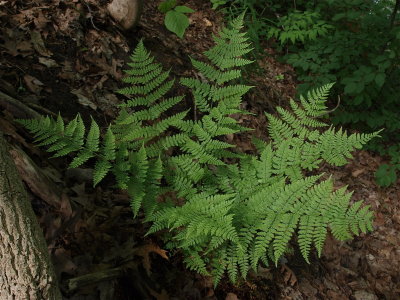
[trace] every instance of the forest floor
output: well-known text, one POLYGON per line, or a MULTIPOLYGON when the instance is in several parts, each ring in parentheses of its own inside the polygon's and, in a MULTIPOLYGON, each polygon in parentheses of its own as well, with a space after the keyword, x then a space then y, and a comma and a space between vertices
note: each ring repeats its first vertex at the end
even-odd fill
MULTIPOLYGON (((354 190, 353 201, 364 199, 375 212, 374 231, 341 244, 328 236, 322 258, 312 257, 311 264, 307 264, 296 249, 279 267, 260 268, 258 274, 250 274, 248 280, 233 285, 224 279, 215 290, 210 279, 185 270, 180 253, 168 253, 162 249, 164 243, 158 236, 143 238, 148 225, 141 223, 141 217, 133 219, 127 194, 114 188, 110 179, 94 189, 91 184, 91 170, 87 168, 67 170, 67 159, 51 159, 49 154, 34 146, 30 137, 14 122, 15 112, 3 107, 0 116, 0 129, 13 147, 12 155, 25 183, 33 206, 44 233, 66 299, 230 299, 351 299, 362 300, 385 299, 400 299, 400 187, 398 183, 388 188, 381 188, 374 182, 374 171, 386 159, 366 151, 357 151, 349 164, 341 168, 323 167, 325 172, 332 174, 338 187, 348 185, 350 190, 354 190), (117 267, 119 274, 99 283, 86 286, 74 291, 68 286, 69 279, 99 271, 112 272, 117 267)), ((60 0, 0 1, 0 91, 16 99, 42 114, 60 114, 69 120, 79 112, 87 122, 91 114, 103 126, 116 117, 118 111, 117 104, 124 100, 114 92, 121 86, 122 71, 130 53, 140 39, 144 38, 145 45, 166 68, 171 68, 175 77, 193 75, 189 56, 197 57, 212 45, 212 38, 224 24, 223 15, 211 9, 210 1, 190 0, 184 3, 196 11, 190 15, 190 25, 182 39, 167 31, 163 23, 163 16, 157 9, 158 1, 146 1, 139 26, 130 31, 121 31, 106 11, 107 1, 60 0)), ((256 87, 244 99, 244 107, 255 114, 239 120, 243 125, 253 128, 260 137, 266 134, 266 123, 263 111, 273 113, 277 105, 287 105, 289 98, 294 96, 296 84, 295 75, 291 67, 277 62, 274 50, 265 45, 265 55, 257 63, 260 67, 244 71, 247 83, 256 87), (276 77, 284 73, 283 81, 276 77)), ((246 136, 238 136, 232 141, 245 150, 252 150, 246 136)), ((176 86, 176 93, 188 93, 182 87, 176 86)))

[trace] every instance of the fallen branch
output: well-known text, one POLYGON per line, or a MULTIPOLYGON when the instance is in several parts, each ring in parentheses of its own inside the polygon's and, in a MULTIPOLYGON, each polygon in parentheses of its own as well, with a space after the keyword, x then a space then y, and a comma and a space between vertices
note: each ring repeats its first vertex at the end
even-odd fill
POLYGON ((66 281, 67 293, 72 293, 83 287, 90 285, 97 284, 103 281, 107 281, 115 279, 121 277, 123 273, 124 269, 121 267, 116 267, 118 268, 113 268, 100 271, 84 275, 70 279, 66 281))
POLYGON ((39 118, 40 116, 37 112, 30 108, 26 105, 20 101, 0 91, 0 107, 2 107, 4 111, 5 110, 9 111, 14 117, 19 118, 25 118, 29 119, 34 118, 39 118))

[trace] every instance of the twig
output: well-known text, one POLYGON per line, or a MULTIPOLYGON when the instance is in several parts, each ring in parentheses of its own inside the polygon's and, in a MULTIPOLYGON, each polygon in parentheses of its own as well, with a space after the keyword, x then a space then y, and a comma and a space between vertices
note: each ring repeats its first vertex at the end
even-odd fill
POLYGON ((86 6, 89 12, 89 16, 90 14, 89 18, 94 29, 98 30, 99 31, 100 31, 94 23, 93 20, 93 12, 90 7, 88 3, 86 1, 82 0, 82 1, 86 6))

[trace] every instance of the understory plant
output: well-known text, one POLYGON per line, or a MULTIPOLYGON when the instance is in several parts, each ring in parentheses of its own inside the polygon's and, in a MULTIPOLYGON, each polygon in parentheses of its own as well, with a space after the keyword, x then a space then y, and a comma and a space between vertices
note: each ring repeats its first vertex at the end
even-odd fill
POLYGON ((233 20, 244 13, 244 19, 246 24, 247 32, 249 39, 252 43, 255 50, 251 52, 251 56, 258 58, 263 51, 264 53, 264 46, 262 45, 262 41, 267 39, 269 24, 274 22, 270 20, 270 11, 275 9, 281 5, 279 4, 274 4, 272 0, 210 0, 213 9, 217 9, 223 13, 226 20, 233 20))
POLYGON ((186 14, 195 12, 194 10, 186 6, 178 5, 176 0, 165 0, 159 4, 158 9, 161 12, 165 14, 164 23, 167 29, 175 34, 182 39, 186 30, 189 25, 189 19, 186 14))
POLYGON ((245 132, 249 134, 250 129, 241 125, 238 116, 249 113, 241 109, 242 96, 252 87, 235 83, 241 76, 241 67, 252 62, 241 57, 252 50, 245 32, 241 32, 243 21, 242 16, 234 20, 215 37, 215 46, 204 53, 207 60, 191 59, 197 78, 182 78, 179 83, 191 90, 194 104, 192 109, 182 110, 184 96, 170 96, 174 82, 145 48, 141 40, 132 55, 124 82, 130 85, 118 91, 130 98, 121 105, 120 115, 100 135, 100 127, 93 119, 87 131, 80 115, 66 124, 60 116, 55 120, 50 117, 18 121, 35 135, 36 142, 43 146, 56 157, 72 154, 73 158, 70 167, 77 167, 90 159, 94 162, 94 185, 98 184, 109 172, 113 174, 119 187, 127 190, 132 199, 131 204, 134 215, 143 210, 146 221, 151 224, 148 234, 164 232, 168 238, 167 248, 180 250, 184 255, 187 267, 205 275, 212 275, 216 285, 226 273, 234 283, 240 276, 245 278, 250 269, 256 270, 260 262, 277 264, 287 250, 294 234, 302 255, 308 263, 313 245, 320 256, 328 230, 339 240, 348 240, 352 235, 372 230, 372 212, 361 201, 351 202, 351 194, 344 187, 336 189, 332 178, 316 171, 322 162, 337 166, 345 165, 353 152, 378 134, 348 134, 341 129, 336 129, 318 119, 327 113, 325 103, 332 84, 327 84, 309 92, 297 102, 291 99, 289 110, 278 107, 279 115, 266 114, 270 140, 252 139, 258 153, 248 154, 229 142, 226 137, 245 132))
POLYGON ((277 39, 281 45, 291 41, 293 44, 298 41, 304 43, 308 41, 316 40, 318 36, 324 36, 328 34, 329 30, 334 27, 321 20, 320 14, 314 11, 299 11, 295 10, 291 12, 286 16, 281 17, 275 25, 270 27, 268 31, 268 36, 269 38, 273 37, 277 39))
POLYGON ((287 46, 288 53, 283 59, 295 68, 298 80, 302 82, 298 87, 299 94, 316 87, 332 82, 337 82, 332 92, 335 98, 340 97, 341 101, 334 115, 333 122, 349 125, 358 130, 376 130, 384 126, 385 130, 381 140, 370 143, 367 147, 391 158, 389 165, 382 165, 376 173, 377 183, 386 187, 397 180, 396 174, 400 169, 400 116, 398 112, 400 108, 399 96, 400 92, 400 0, 346 0, 342 1, 334 0, 322 0, 320 1, 296 1, 294 5, 289 5, 279 18, 280 28, 273 28, 270 32, 281 42, 291 38, 294 43, 287 46), (317 24, 325 24, 328 28, 328 34, 319 34, 317 38, 302 39, 306 33, 312 33, 316 38, 317 28, 323 28, 317 24), (303 22, 310 13, 315 16, 313 22, 303 22), (296 30, 307 25, 310 29, 296 30))

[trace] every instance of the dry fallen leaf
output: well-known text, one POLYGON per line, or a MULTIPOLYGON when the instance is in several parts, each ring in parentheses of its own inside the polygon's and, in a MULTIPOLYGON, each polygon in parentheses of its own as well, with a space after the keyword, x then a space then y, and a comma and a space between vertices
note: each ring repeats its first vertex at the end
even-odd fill
POLYGON ((162 249, 158 246, 153 244, 149 244, 138 247, 134 253, 139 256, 143 257, 143 266, 148 274, 150 277, 151 271, 150 253, 155 253, 159 255, 163 258, 167 260, 169 259, 167 255, 167 251, 162 249))
POLYGON ((365 172, 365 169, 359 169, 354 171, 353 170, 352 175, 353 177, 357 177, 365 172))
POLYGON ((41 81, 34 77, 30 75, 26 74, 23 78, 26 85, 29 90, 37 95, 39 95, 42 90, 44 85, 41 81))
POLYGON ((1 44, 1 48, 5 48, 8 53, 13 56, 21 55, 24 57, 32 54, 33 52, 32 43, 29 41, 25 40, 25 37, 21 30, 7 28, 7 29, 4 30, 2 37, 1 38, 5 42, 1 44))
POLYGON ((203 20, 205 24, 206 27, 209 27, 213 25, 211 21, 210 22, 207 18, 203 18, 203 20))
POLYGON ((84 106, 88 106, 94 110, 98 109, 97 108, 97 107, 85 94, 84 96, 85 92, 82 88, 78 89, 71 90, 71 93, 77 96, 78 100, 79 103, 84 106))
POLYGON ((62 32, 66 34, 71 34, 71 32, 75 31, 73 35, 74 36, 78 35, 77 34, 76 29, 77 28, 76 24, 79 24, 80 12, 76 9, 72 8, 68 8, 64 11, 65 10, 59 10, 57 11, 57 15, 55 17, 55 22, 52 23, 56 30, 62 32))
POLYGON ((45 15, 44 15, 42 10, 37 10, 37 17, 34 18, 33 21, 35 25, 36 29, 38 29, 42 30, 46 28, 48 22, 49 24, 50 20, 47 19, 45 15))
POLYGON ((52 55, 53 53, 45 47, 45 45, 41 35, 40 32, 36 31, 31 31, 31 41, 35 50, 41 55, 44 56, 48 57, 52 55))
POLYGON ((76 264, 72 261, 71 257, 71 253, 63 248, 59 248, 54 251, 53 261, 54 259, 54 264, 57 275, 59 279, 62 272, 72 275, 75 275, 75 273, 78 268, 76 264))
POLYGON ((157 299, 155 300, 168 300, 171 298, 168 295, 167 291, 164 289, 159 293, 148 287, 147 288, 148 290, 151 295, 155 298, 157 299))
POLYGON ((286 284, 290 284, 290 286, 294 286, 297 282, 297 278, 293 271, 286 265, 282 265, 281 272, 285 273, 284 274, 284 281, 286 284))
POLYGON ((56 61, 55 60, 43 57, 39 57, 39 62, 49 68, 54 67, 58 67, 58 65, 56 61))

